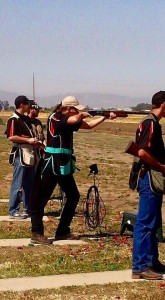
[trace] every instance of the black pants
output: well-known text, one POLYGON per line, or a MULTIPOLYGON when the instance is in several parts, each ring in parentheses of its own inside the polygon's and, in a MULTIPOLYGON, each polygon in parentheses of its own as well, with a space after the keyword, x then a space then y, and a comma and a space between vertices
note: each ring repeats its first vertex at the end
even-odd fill
POLYGON ((73 175, 62 176, 58 176, 53 174, 51 169, 47 168, 41 176, 42 161, 38 167, 36 174, 32 191, 29 203, 29 212, 31 216, 32 228, 32 232, 43 234, 44 232, 43 220, 42 220, 44 212, 45 205, 46 205, 55 187, 57 184, 57 182, 66 195, 67 200, 62 213, 58 227, 56 233, 58 235, 64 234, 69 232, 69 227, 72 220, 80 197, 73 175))

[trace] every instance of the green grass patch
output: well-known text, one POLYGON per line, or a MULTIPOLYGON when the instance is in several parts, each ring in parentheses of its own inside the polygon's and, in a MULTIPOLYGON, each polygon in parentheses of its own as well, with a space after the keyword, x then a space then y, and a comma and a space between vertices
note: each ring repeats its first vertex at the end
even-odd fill
MULTIPOLYGON (((89 241, 89 245, 71 246, 62 246, 12 247, 1 247, 0 262, 1 273, 1 278, 29 276, 49 275, 65 273, 71 273, 88 272, 124 269, 131 268, 131 263, 132 235, 127 231, 123 237, 119 236, 123 211, 133 212, 137 211, 138 201, 138 193, 128 190, 128 179, 132 161, 132 157, 123 153, 130 139, 134 139, 135 129, 137 125, 106 122, 95 130, 79 132, 75 134, 75 154, 77 158, 77 166, 82 170, 75 172, 75 177, 81 197, 77 210, 79 217, 74 217, 71 227, 74 233, 80 235, 83 240, 89 241), (99 187, 100 194, 106 206, 106 216, 100 229, 101 230, 89 231, 85 226, 85 221, 83 213, 83 201, 87 194, 88 189, 93 182, 93 177, 89 175, 89 166, 97 162, 99 171, 97 183, 99 187), (105 237, 97 238, 100 231, 105 237), (94 236, 95 240, 88 240, 87 237, 93 238, 94 236)), ((77 300, 76 294, 83 299, 104 299, 103 295, 108 298, 117 296, 130 299, 135 299, 135 293, 140 285, 137 284, 109 285, 103 290, 93 287, 80 288, 81 293, 75 288, 60 289, 59 293, 53 290, 41 293, 36 291, 30 291, 25 293, 0 293, 0 298, 5 297, 17 299, 57 299, 69 299, 68 293, 77 300), (125 294, 121 287, 126 289, 125 294), (132 285, 132 293, 130 291, 132 285)), ((8 158, 11 145, 4 134, 5 126, 1 125, 0 130, 0 198, 8 198, 12 179, 13 167, 8 164, 8 158)), ((6 222, 0 222, 0 238, 30 238, 31 234, 31 222, 16 222, 12 221, 6 222)), ((60 215, 60 203, 51 200, 46 206, 45 213, 50 221, 45 223, 45 234, 50 237, 53 237, 59 221, 56 217, 60 215)), ((0 215, 8 215, 8 203, 0 203, 0 215)), ((160 244, 160 259, 165 262, 165 244, 160 244)), ((145 286, 141 281, 141 288, 138 292, 139 299, 143 299, 141 290, 149 291, 148 290, 149 284, 145 286)), ((159 293, 162 289, 157 288, 153 282, 154 289, 159 293)), ((58 195, 58 190, 54 189, 54 195, 58 195)))
POLYGON ((12 256, 10 247, 3 247, 3 256, 0 257, 0 267, 1 271, 0 278, 2 278, 32 276, 39 276, 61 274, 63 273, 68 274, 74 273, 95 272, 113 270, 129 269, 131 265, 131 240, 126 241, 121 237, 116 240, 112 237, 106 239, 102 239, 97 241, 90 241, 88 245, 74 246, 57 246, 17 247, 12 247, 12 256))
POLYGON ((23 299, 28 300, 34 299, 32 300, 43 300, 47 299, 48 300, 77 300, 81 299, 82 300, 112 300, 116 299, 127 300, 137 300, 142 299, 149 300, 153 299, 162 300, 165 298, 165 289, 162 281, 158 282, 154 281, 151 282, 147 281, 142 281, 140 282, 136 282, 130 283, 126 282, 120 283, 112 283, 104 285, 75 286, 69 287, 63 287, 59 289, 53 289, 33 290, 21 292, 0 292, 0 300, 21 300, 23 299))

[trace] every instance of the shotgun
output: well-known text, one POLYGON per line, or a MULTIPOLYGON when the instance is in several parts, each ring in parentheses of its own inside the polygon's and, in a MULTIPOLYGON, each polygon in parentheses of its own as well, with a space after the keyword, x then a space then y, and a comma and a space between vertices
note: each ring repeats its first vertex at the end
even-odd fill
POLYGON ((136 157, 139 157, 138 153, 139 149, 139 148, 138 144, 133 141, 130 141, 127 146, 124 152, 125 153, 131 154, 132 155, 136 157))
POLYGON ((109 118, 111 112, 113 112, 118 117, 128 117, 128 115, 149 115, 150 111, 132 111, 116 110, 89 110, 88 113, 92 116, 103 116, 107 118, 109 118))

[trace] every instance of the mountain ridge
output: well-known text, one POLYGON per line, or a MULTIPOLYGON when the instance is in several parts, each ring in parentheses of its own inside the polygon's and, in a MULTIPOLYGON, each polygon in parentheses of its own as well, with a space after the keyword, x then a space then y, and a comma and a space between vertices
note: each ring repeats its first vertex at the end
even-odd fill
MULTIPOLYGON (((129 97, 121 95, 118 95, 107 93, 90 92, 78 93, 70 92, 68 93, 58 93, 54 95, 47 96, 41 97, 43 96, 37 96, 36 98, 36 102, 37 102, 43 107, 52 107, 61 102, 61 100, 65 97, 69 95, 72 95, 76 97, 82 105, 87 106, 91 108, 126 108, 130 107, 135 106, 139 103, 148 102, 147 99, 143 99, 135 97, 129 97)), ((9 102, 9 103, 11 107, 14 103, 14 99, 20 94, 18 94, 14 92, 9 92, 1 90, 0 91, 0 100, 5 101, 5 100, 9 102)), ((33 98, 28 96, 26 96, 31 99, 33 98)))

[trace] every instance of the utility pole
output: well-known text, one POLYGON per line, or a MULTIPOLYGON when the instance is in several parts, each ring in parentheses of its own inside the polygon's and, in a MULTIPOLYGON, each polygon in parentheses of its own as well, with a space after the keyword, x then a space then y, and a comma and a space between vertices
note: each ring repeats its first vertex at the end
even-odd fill
POLYGON ((35 85, 34 72, 33 75, 33 99, 35 102, 35 85))

